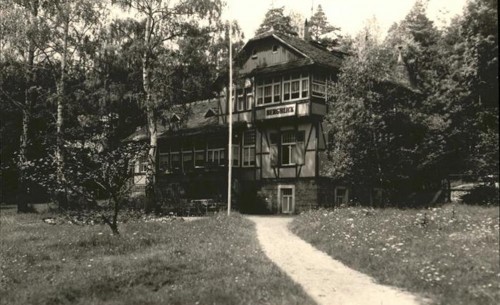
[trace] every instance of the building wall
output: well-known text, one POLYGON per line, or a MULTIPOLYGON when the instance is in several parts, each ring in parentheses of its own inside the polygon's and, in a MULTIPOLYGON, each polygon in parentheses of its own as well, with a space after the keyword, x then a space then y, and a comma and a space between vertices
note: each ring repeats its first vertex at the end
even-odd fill
POLYGON ((281 125, 277 123, 272 127, 263 127, 257 129, 256 148, 256 159, 259 169, 257 174, 261 179, 278 178, 314 177, 316 173, 316 164, 317 138, 316 127, 314 123, 286 124, 281 125), (292 131, 303 132, 304 138, 302 142, 296 144, 302 146, 301 149, 303 155, 302 162, 294 165, 286 166, 281 165, 280 154, 281 152, 276 145, 272 145, 271 134, 280 134, 285 131, 292 131), (273 160, 278 154, 278 161, 273 160))
POLYGON ((301 178, 297 179, 268 179, 260 181, 256 185, 256 191, 257 197, 254 204, 257 207, 263 208, 266 212, 276 214, 284 213, 282 206, 282 201, 280 191, 283 188, 293 188, 294 206, 292 214, 297 214, 309 210, 319 208, 332 208, 337 207, 343 204, 355 204, 359 203, 373 205, 377 206, 376 200, 373 195, 374 189, 371 188, 353 187, 344 183, 328 178, 301 178))
POLYGON ((292 188, 293 190, 294 201, 292 214, 295 214, 312 209, 317 208, 321 205, 318 195, 328 191, 327 185, 316 179, 305 179, 285 179, 267 180, 261 181, 257 187, 257 199, 256 204, 263 204, 269 213, 283 213, 282 198, 280 192, 283 188, 292 188))

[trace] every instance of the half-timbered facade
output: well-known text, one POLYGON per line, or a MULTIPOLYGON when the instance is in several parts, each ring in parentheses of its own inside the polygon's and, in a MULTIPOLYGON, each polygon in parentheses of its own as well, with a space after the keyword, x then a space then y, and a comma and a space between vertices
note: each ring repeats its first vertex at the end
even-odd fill
MULTIPOLYGON (((323 127, 323 119, 327 110, 326 101, 328 84, 335 81, 344 53, 329 51, 322 47, 298 38, 274 33, 269 33, 249 40, 235 59, 237 74, 232 102, 233 114, 233 189, 237 206, 243 211, 269 211, 275 213, 295 213, 321 205, 347 202, 350 189, 320 175, 321 160, 320 153, 326 149, 326 137, 323 127)), ((218 96, 208 100, 191 103, 184 106, 174 107, 168 117, 163 118, 160 128, 158 162, 158 187, 169 196, 181 196, 192 199, 207 198, 225 200, 227 183, 228 97, 226 88, 221 86, 218 96)), ((135 169, 135 183, 139 186, 145 182, 145 164, 138 162, 135 169)), ((139 130, 128 138, 137 140, 146 135, 139 130)))

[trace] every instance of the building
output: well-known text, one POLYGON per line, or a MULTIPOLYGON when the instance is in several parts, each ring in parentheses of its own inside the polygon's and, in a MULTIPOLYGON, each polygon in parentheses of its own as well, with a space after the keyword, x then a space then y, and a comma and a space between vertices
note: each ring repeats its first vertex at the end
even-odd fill
MULTIPOLYGON (((329 51, 319 45, 301 39, 271 32, 249 40, 235 58, 237 77, 235 81, 233 100, 233 182, 234 206, 249 212, 295 213, 320 206, 329 206, 348 202, 351 194, 349 187, 321 175, 320 169, 322 165, 321 153, 326 149, 327 137, 322 123, 327 110, 326 99, 328 84, 336 80, 344 53, 336 51, 329 51)), ((174 108, 159 126, 158 181, 159 188, 166 196, 183 197, 191 199, 210 198, 225 200, 227 189, 228 96, 225 88, 221 85, 219 95, 211 99, 192 103, 174 108)), ((145 182, 146 163, 140 162, 136 166, 135 182, 138 187, 145 182)), ((145 138, 145 130, 139 130, 130 136, 128 140, 139 140, 145 138)), ((369 190, 370 201, 378 195, 369 190)))

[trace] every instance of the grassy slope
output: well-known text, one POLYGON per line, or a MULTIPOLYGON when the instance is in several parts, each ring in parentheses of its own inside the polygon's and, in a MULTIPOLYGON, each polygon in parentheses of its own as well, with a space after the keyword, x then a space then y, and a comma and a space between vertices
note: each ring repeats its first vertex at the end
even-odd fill
POLYGON ((49 225, 43 223, 38 215, 3 215, 0 219, 0 304, 313 304, 300 287, 296 285, 268 260, 260 249, 251 223, 237 215, 230 217, 217 217, 191 222, 174 221, 170 223, 128 223, 120 226, 121 236, 109 236, 109 228, 101 226, 49 225))
POLYGON ((304 239, 352 268, 371 275, 382 283, 394 285, 430 297, 437 304, 460 304, 469 305, 500 304, 499 211, 498 207, 489 208, 451 205, 431 210, 400 210, 394 209, 374 210, 355 208, 338 209, 334 211, 321 210, 305 213, 296 218, 291 225, 293 231, 304 239))

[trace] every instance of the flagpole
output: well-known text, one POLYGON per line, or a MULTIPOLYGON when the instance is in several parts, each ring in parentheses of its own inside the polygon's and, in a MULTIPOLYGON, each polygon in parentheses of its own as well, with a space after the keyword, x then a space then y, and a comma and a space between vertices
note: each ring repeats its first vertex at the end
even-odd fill
POLYGON ((227 108, 229 112, 228 120, 229 128, 228 151, 228 174, 227 197, 227 215, 230 216, 231 206, 231 195, 232 188, 231 190, 232 184, 231 186, 232 178, 232 120, 233 104, 232 100, 233 90, 232 55, 232 46, 231 33, 232 29, 231 25, 231 21, 229 21, 229 85, 228 102, 228 106, 227 108))

